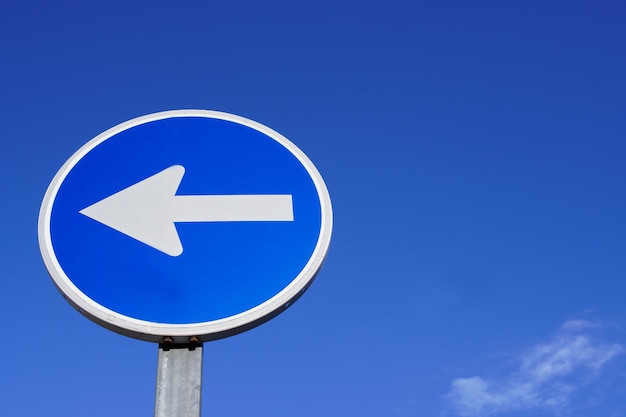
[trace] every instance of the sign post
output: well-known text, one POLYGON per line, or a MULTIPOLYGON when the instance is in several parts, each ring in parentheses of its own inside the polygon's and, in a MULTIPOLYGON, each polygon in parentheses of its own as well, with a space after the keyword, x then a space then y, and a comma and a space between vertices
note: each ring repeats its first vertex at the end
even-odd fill
POLYGON ((160 344, 158 354, 157 376, 154 417, 200 417, 201 409, 201 393, 203 349, 202 344, 170 346, 166 344, 160 344))
POLYGON ((305 154, 281 134, 254 121, 226 113, 201 110, 178 110, 151 114, 122 123, 95 137, 73 154, 54 177, 44 197, 39 216, 39 243, 44 262, 57 288, 74 307, 91 320, 111 330, 138 339, 160 343, 155 416, 199 416, 202 343, 240 333, 271 319, 292 304, 311 285, 325 258, 332 233, 332 211, 329 193, 319 172, 305 154))

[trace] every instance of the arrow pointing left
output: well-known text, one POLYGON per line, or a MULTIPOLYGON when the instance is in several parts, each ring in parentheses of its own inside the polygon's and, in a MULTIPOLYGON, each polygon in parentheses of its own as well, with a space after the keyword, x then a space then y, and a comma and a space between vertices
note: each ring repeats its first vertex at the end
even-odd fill
POLYGON ((249 195, 195 195, 177 196, 176 192, 185 172, 185 168, 180 165, 174 165, 81 210, 80 213, 160 251, 171 256, 179 256, 184 250, 175 226, 175 222, 229 222, 252 221, 294 221, 292 195, 287 194, 249 195))

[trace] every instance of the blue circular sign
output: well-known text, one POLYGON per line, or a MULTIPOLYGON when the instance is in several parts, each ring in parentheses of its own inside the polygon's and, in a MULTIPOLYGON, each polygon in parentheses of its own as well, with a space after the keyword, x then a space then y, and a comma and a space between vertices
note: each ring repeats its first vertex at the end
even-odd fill
POLYGON ((166 336, 183 343, 193 336, 205 341, 227 336, 255 326, 279 313, 307 288, 322 264, 329 245, 332 226, 332 211, 327 189, 319 173, 304 153, 283 136, 265 126, 241 117, 213 111, 181 110, 153 114, 128 121, 101 134, 86 144, 70 158, 53 179, 42 204, 39 222, 40 247, 46 266, 56 285, 71 303, 89 318, 115 331, 144 340, 160 341, 166 336))

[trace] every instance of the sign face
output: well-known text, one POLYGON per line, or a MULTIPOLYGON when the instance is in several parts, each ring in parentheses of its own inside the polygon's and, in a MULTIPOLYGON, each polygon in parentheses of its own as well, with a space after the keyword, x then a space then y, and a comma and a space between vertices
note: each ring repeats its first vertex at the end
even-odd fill
POLYGON ((180 110, 152 114, 125 122, 97 136, 76 152, 61 168, 47 190, 39 215, 39 242, 45 264, 56 285, 70 303, 92 320, 110 329, 135 338, 158 342, 169 336, 177 343, 185 343, 193 336, 205 341, 232 335, 256 326, 281 312, 303 293, 315 277, 326 255, 332 231, 332 211, 328 191, 318 171, 304 153, 282 135, 256 122, 226 113, 198 110, 180 110))

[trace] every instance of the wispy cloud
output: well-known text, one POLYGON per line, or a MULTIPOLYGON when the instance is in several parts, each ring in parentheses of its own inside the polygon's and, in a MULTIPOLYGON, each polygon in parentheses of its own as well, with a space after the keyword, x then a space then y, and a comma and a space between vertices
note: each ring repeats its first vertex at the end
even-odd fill
POLYGON ((567 406, 573 393, 594 377, 607 362, 626 351, 623 345, 598 342, 592 338, 591 330, 599 326, 594 323, 582 319, 565 323, 549 342, 535 346, 519 358, 519 369, 498 380, 485 379, 479 376, 453 379, 451 388, 446 397, 451 408, 462 417, 481 417, 539 408, 550 410, 559 415, 567 406))

